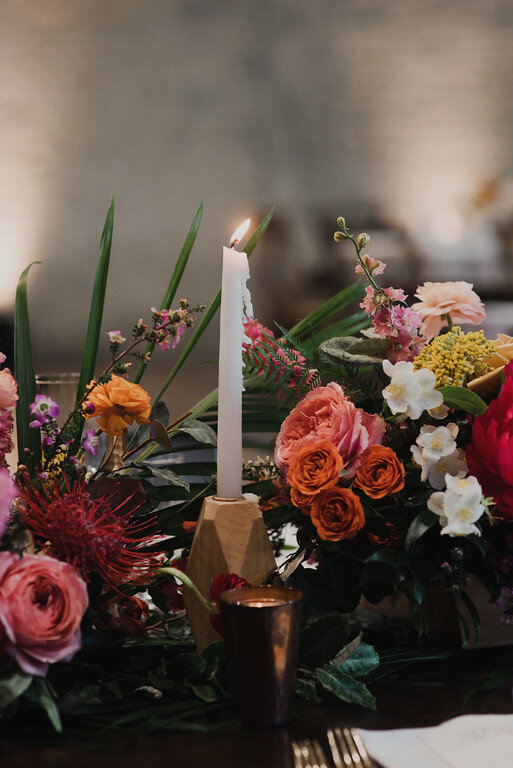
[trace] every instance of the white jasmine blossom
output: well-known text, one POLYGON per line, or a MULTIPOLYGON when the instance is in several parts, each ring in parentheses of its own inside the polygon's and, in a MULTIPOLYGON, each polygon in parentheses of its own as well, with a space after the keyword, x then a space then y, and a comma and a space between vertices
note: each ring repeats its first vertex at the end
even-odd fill
POLYGON ((439 407, 443 402, 443 395, 435 389, 436 383, 436 375, 427 369, 415 370, 412 362, 401 361, 393 364, 388 360, 383 360, 383 370, 391 379, 390 383, 382 392, 384 398, 393 414, 404 414, 413 420, 418 419, 424 410, 439 407))
POLYGON ((434 492, 428 500, 427 505, 430 510, 439 516, 442 529, 441 533, 452 537, 472 534, 481 535, 479 528, 475 524, 485 512, 485 506, 481 487, 474 475, 463 478, 457 478, 447 474, 445 480, 448 490, 434 492))
POLYGON ((423 456, 426 461, 434 463, 440 458, 451 454, 457 448, 455 438, 458 433, 458 425, 451 423, 446 426, 442 426, 436 427, 432 425, 427 425, 422 427, 416 442, 423 452, 423 456))
POLYGON ((434 462, 426 461, 422 451, 418 446, 414 445, 411 449, 414 461, 421 467, 421 481, 424 482, 428 481, 432 488, 436 490, 442 490, 445 486, 445 476, 448 474, 454 477, 463 477, 467 474, 468 470, 463 449, 455 449, 449 456, 443 456, 434 462))

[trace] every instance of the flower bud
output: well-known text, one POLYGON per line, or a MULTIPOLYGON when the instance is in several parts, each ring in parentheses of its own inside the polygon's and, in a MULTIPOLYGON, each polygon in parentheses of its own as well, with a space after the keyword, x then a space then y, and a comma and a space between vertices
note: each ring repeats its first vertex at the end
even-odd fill
POLYGON ((336 231, 334 234, 334 238, 335 242, 340 242, 346 239, 346 235, 342 232, 340 231, 336 231))
POLYGON ((344 217, 338 217, 337 220, 337 224, 340 228, 344 230, 347 229, 345 219, 344 217))
POLYGON ((357 245, 361 248, 365 247, 370 241, 370 237, 371 236, 366 233, 362 233, 358 235, 357 240, 357 245))

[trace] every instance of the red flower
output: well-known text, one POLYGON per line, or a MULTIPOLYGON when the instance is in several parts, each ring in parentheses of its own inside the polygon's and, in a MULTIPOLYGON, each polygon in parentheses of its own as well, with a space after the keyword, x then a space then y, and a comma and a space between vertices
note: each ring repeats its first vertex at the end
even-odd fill
POLYGON ((513 520, 513 363, 511 362, 504 368, 506 379, 499 396, 491 402, 485 413, 475 418, 473 423, 472 440, 466 451, 466 456, 470 473, 474 475, 480 483, 485 496, 492 496, 497 508, 505 520, 513 520))
MULTIPOLYGON (((219 606, 219 597, 221 593, 227 590, 240 588, 249 585, 249 582, 245 579, 233 573, 229 574, 221 573, 213 581, 210 590, 210 599, 219 606)), ((221 613, 217 613, 210 617, 212 626, 222 635, 223 633, 221 613)))
MULTIPOLYGON (((157 589, 164 598, 166 608, 174 612, 183 611, 185 607, 183 599, 183 586, 177 582, 173 577, 167 581, 157 583, 157 589)), ((188 558, 177 558, 169 563, 169 566, 181 571, 185 573, 188 558)))
POLYGON ((148 553, 140 548, 152 542, 151 536, 140 536, 149 528, 151 521, 133 518, 134 507, 130 503, 130 496, 126 497, 116 506, 111 502, 115 497, 116 490, 94 499, 88 493, 84 484, 80 481, 72 487, 59 488, 56 483, 49 491, 37 491, 27 479, 21 501, 21 521, 46 548, 47 552, 57 559, 69 563, 85 577, 94 572, 99 573, 106 582, 114 586, 127 582, 147 583, 160 567, 158 553, 148 553))

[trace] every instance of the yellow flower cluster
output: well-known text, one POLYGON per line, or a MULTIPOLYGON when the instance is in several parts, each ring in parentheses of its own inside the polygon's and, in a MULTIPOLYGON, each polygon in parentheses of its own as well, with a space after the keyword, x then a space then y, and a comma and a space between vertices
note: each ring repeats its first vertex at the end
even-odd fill
POLYGON ((415 370, 426 368, 434 372, 437 380, 437 387, 448 385, 464 385, 469 377, 483 375, 491 368, 483 361, 492 355, 495 348, 493 343, 485 338, 483 331, 464 333, 459 326, 455 326, 451 331, 440 335, 423 348, 414 361, 415 370))

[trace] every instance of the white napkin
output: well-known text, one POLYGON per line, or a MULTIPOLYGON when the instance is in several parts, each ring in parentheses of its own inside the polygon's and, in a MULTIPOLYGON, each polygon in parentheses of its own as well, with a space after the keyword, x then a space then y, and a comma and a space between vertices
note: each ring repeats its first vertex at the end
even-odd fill
POLYGON ((386 768, 510 768, 513 764, 513 715, 469 715, 456 718, 436 727, 382 731, 358 730, 370 755, 386 768))

